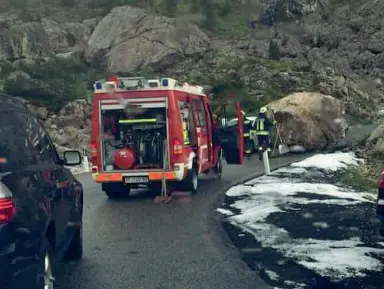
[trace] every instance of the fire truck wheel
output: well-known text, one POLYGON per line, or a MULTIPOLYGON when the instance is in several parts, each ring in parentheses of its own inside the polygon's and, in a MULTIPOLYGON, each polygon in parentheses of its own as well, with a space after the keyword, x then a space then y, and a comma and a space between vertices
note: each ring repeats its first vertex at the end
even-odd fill
POLYGON ((129 196, 130 190, 130 188, 122 183, 106 183, 102 184, 102 189, 106 194, 109 198, 121 198, 129 196))
POLYGON ((197 172, 195 168, 191 168, 193 169, 188 170, 187 174, 187 178, 185 180, 185 184, 184 188, 186 191, 190 191, 193 193, 191 194, 196 194, 198 189, 198 176, 197 172))

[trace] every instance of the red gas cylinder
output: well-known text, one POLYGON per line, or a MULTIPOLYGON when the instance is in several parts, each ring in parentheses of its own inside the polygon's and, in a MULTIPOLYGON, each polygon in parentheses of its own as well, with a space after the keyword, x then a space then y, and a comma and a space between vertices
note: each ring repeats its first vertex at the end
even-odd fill
POLYGON ((117 150, 116 151, 114 155, 114 163, 117 168, 121 170, 128 170, 133 168, 136 163, 136 155, 137 155, 135 150, 131 148, 125 148, 117 150))

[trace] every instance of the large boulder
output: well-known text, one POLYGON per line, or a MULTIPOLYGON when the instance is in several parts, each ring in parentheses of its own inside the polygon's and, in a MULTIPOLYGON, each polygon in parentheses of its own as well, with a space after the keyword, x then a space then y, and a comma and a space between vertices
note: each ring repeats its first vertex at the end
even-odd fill
POLYGON ((160 69, 165 69, 184 57, 201 56, 206 51, 209 45, 209 39, 206 34, 195 25, 175 19, 152 14, 145 10, 128 6, 113 8, 98 24, 88 42, 88 48, 86 51, 86 55, 89 61, 97 63, 106 67, 110 71, 120 72, 118 71, 129 72, 150 65, 152 65, 160 69))
POLYGON ((268 107, 274 111, 276 121, 279 123, 281 135, 284 142, 290 147, 297 146, 302 146, 307 150, 314 150, 323 149, 345 137, 345 132, 347 128, 346 122, 344 116, 344 109, 341 101, 331 96, 313 92, 301 92, 291 94, 281 99, 268 104, 268 107))
POLYGON ((384 124, 379 124, 375 129, 369 136, 366 141, 363 147, 364 156, 369 155, 383 155, 384 153, 384 124))
POLYGON ((63 53, 67 52, 80 51, 84 49, 93 29, 90 21, 82 23, 58 23, 52 20, 42 18, 40 22, 24 22, 19 20, 7 19, 0 19, 0 36, 1 40, 0 47, 0 59, 25 59, 50 57, 57 53, 63 53))

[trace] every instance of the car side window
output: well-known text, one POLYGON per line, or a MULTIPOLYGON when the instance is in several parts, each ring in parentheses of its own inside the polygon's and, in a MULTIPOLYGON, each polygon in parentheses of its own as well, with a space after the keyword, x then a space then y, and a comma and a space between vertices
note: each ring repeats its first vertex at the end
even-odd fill
POLYGON ((0 111, 0 173, 9 172, 22 169, 37 164, 38 160, 32 149, 32 145, 29 140, 26 131, 26 127, 18 111, 0 111))
POLYGON ((37 119, 33 116, 29 114, 25 114, 26 119, 27 123, 27 132, 28 136, 34 147, 37 153, 39 163, 46 164, 58 164, 60 163, 58 155, 56 150, 53 144, 44 128, 37 119))

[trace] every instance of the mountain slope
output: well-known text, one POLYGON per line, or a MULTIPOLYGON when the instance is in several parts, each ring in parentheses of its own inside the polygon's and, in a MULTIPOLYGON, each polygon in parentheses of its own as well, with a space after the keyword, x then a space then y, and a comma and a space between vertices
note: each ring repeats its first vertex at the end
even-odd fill
POLYGON ((384 63, 384 37, 381 18, 384 11, 384 1, 353 2, 330 0, 278 0, 270 1, 240 0, 235 2, 227 0, 203 1, 183 0, 113 1, 93 0, 71 1, 39 0, 29 1, 25 9, 21 7, 23 0, 19 0, 2 9, 7 12, 0 22, 0 37, 5 40, 0 47, 0 56, 2 60, 0 76, 6 92, 25 97, 58 109, 68 100, 89 96, 93 80, 106 75, 108 71, 151 76, 171 76, 182 80, 195 81, 210 87, 216 104, 231 91, 235 91, 249 110, 253 111, 260 105, 294 91, 319 91, 341 98, 346 105, 346 111, 356 120, 371 118, 383 100, 382 87, 384 63), (49 61, 40 61, 59 54, 60 58, 49 61), (122 4, 136 5, 143 8, 128 6, 112 7, 122 4))

